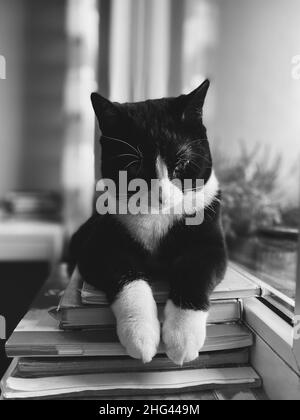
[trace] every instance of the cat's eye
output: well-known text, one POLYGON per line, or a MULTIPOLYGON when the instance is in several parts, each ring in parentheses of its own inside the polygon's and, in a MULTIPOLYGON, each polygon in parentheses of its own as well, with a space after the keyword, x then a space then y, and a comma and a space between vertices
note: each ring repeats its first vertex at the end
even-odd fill
POLYGON ((179 176, 185 173, 191 166, 191 161, 189 160, 185 161, 183 161, 179 163, 176 167, 174 171, 174 177, 179 176))

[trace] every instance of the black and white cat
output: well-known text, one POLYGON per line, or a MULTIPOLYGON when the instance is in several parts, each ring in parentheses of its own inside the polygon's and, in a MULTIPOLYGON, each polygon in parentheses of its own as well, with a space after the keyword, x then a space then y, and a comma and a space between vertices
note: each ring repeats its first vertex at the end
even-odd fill
POLYGON ((204 221, 198 225, 185 224, 187 214, 163 214, 115 215, 109 214, 102 216, 96 213, 79 230, 73 237, 70 248, 72 267, 77 268, 84 279, 106 293, 117 321, 117 330, 120 341, 126 349, 128 354, 147 363, 155 356, 162 336, 168 357, 179 365, 196 359, 205 341, 210 294, 224 277, 227 261, 225 244, 221 222, 221 193, 212 165, 212 159, 206 132, 202 119, 202 112, 210 81, 206 81, 190 95, 131 104, 112 103, 97 94, 92 94, 92 101, 102 132, 102 176, 118 183, 120 171, 127 171, 128 181, 137 178, 145 179, 150 189, 152 179, 159 180, 161 186, 158 201, 162 209, 172 202, 170 195, 176 195, 177 200, 184 200, 188 194, 198 194, 196 187, 187 191, 178 188, 172 181, 178 179, 204 180, 204 196, 203 205, 193 209, 193 213, 204 212, 204 221), (165 314, 162 329, 158 320, 157 307, 152 294, 151 283, 162 278, 170 283, 170 296, 165 308, 165 314))

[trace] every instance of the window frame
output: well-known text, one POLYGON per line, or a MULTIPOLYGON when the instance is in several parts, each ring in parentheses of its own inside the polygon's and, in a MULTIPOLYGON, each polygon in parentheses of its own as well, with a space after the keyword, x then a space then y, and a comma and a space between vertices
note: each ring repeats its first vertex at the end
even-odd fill
MULTIPOLYGON (((233 262, 231 264, 234 269, 247 278, 259 286, 262 292, 260 299, 268 305, 266 306, 273 306, 274 310, 281 314, 292 325, 294 325, 295 309, 295 301, 257 277, 257 276, 253 274, 245 267, 240 264, 233 262)), ((300 248, 299 250, 299 256, 300 254, 300 248)))
POLYGON ((269 333, 263 338, 268 345, 278 354, 280 354, 280 349, 284 349, 285 357, 288 353, 288 358, 282 357, 283 360, 291 366, 291 360, 296 361, 293 365, 294 369, 300 374, 300 236, 299 234, 298 244, 296 282, 296 296, 294 300, 286 296, 252 274, 244 267, 235 263, 232 264, 233 268, 241 274, 245 276, 250 280, 260 286, 262 291, 262 295, 259 299, 255 299, 257 303, 256 308, 254 305, 254 310, 245 304, 244 308, 245 312, 245 319, 248 325, 262 336, 268 331, 269 333), (286 338, 286 334, 283 333, 284 329, 278 330, 278 324, 285 321, 286 329, 285 333, 292 335, 290 343, 286 338), (277 337, 276 341, 272 342, 271 337, 277 337), (258 305, 265 305, 265 309, 258 305), (252 313, 252 317, 248 315, 252 313))
POLYGON ((263 380, 264 389, 268 396, 272 400, 300 400, 300 368, 293 342, 294 336, 294 328, 284 320, 257 298, 251 298, 245 301, 244 306, 243 320, 255 336, 254 344, 251 349, 251 364, 263 380))
POLYGON ((300 372, 295 356, 293 348, 293 327, 288 324, 274 312, 257 299, 250 299, 244 303, 244 311, 243 320, 257 336, 261 338, 298 376, 300 372))
POLYGON ((299 326, 300 322, 300 236, 299 234, 298 245, 298 254, 296 280, 296 290, 295 309, 295 313, 294 317, 295 323, 294 329, 293 344, 293 351, 298 364, 299 370, 300 372, 300 330, 299 326))

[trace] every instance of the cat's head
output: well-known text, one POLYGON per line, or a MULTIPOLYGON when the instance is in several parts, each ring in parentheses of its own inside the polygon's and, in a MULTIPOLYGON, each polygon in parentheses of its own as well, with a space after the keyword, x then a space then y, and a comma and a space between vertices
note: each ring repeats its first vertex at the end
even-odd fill
MULTIPOLYGON (((99 122, 102 134, 101 138, 102 154, 102 174, 104 178, 111 179, 118 183, 120 171, 126 171, 128 175, 128 181, 138 178, 145 180, 149 186, 152 179, 165 179, 165 185, 176 179, 203 180, 206 184, 212 176, 212 159, 206 129, 203 124, 202 114, 204 104, 210 83, 206 80, 202 85, 190 94, 174 98, 162 99, 130 104, 113 103, 96 93, 92 94, 92 103, 99 122)), ((168 202, 167 188, 159 198, 168 202)), ((180 193, 184 195, 184 189, 180 193)))

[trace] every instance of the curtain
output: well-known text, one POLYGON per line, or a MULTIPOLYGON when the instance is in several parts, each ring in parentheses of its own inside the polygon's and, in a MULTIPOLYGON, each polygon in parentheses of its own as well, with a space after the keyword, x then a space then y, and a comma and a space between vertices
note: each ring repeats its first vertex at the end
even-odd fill
POLYGON ((198 86, 204 78, 214 73, 214 54, 218 40, 218 0, 111 0, 110 51, 110 96, 112 100, 121 101, 135 101, 166 96, 175 96, 190 91, 198 86))
MULTIPOLYGON (((171 69, 177 77, 176 83, 181 86, 180 53, 176 64, 172 58, 172 26, 174 10, 180 10, 184 1, 172 0, 112 0, 110 59, 110 96, 112 100, 124 102, 129 101, 136 101, 170 95, 170 80, 171 64, 176 67, 171 69)), ((181 22, 177 28, 179 35, 181 32, 181 22)), ((176 45, 182 45, 181 40, 176 45)))
POLYGON ((71 233, 91 215, 94 192, 94 143, 95 121, 90 101, 91 92, 97 90, 97 69, 99 18, 97 0, 68 0, 66 29, 68 42, 68 64, 65 88, 65 134, 63 168, 63 183, 65 199, 65 220, 68 232, 71 233))
MULTIPOLYGON (((207 61, 205 52, 211 48, 215 20, 213 3, 217 0, 99 0, 98 4, 100 12, 100 39, 98 59, 98 92, 114 101, 123 102, 132 102, 167 96, 176 96, 197 87, 206 75, 207 61)), ((97 128, 95 139, 95 167, 94 176, 97 181, 101 176, 101 149, 99 143, 99 132, 97 128)))

